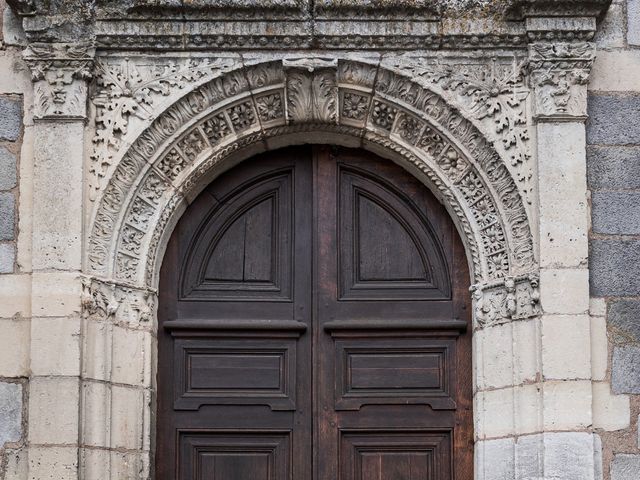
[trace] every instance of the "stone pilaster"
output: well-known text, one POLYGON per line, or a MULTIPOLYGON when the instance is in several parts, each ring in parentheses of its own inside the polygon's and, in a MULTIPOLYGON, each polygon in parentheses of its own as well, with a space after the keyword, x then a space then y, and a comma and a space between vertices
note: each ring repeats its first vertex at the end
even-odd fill
MULTIPOLYGON (((536 335, 539 346, 539 370, 535 410, 540 427, 545 433, 530 444, 536 447, 541 479, 553 477, 561 466, 562 478, 591 480, 598 478, 599 439, 589 431, 593 422, 592 405, 591 328, 589 313, 588 233, 589 226, 586 175, 585 126, 587 106, 587 82, 594 58, 594 44, 589 42, 595 26, 593 19, 576 17, 569 23, 549 18, 529 22, 529 68, 534 120, 536 126, 539 221, 540 295, 542 314, 536 335), (550 30, 540 36, 540 27, 546 23, 550 30)), ((516 464, 526 440, 518 439, 515 446, 516 464)))
POLYGON ((83 328, 81 314, 81 285, 84 192, 83 185, 84 146, 88 81, 91 77, 94 49, 84 44, 31 44, 25 51, 25 59, 31 70, 34 90, 34 172, 33 181, 32 280, 31 365, 29 415, 29 434, 30 477, 78 478, 79 436, 81 385, 81 351, 83 328))

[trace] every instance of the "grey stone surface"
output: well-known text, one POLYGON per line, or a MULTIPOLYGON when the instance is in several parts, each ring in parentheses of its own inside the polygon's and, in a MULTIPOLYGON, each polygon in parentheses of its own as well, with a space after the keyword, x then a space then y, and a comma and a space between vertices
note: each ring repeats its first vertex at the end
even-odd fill
POLYGON ((628 15, 627 23, 628 27, 627 34, 627 41, 629 45, 640 46, 640 0, 627 0, 627 17, 628 15))
POLYGON ((625 16, 624 9, 622 4, 612 4, 607 11, 606 15, 600 23, 594 39, 598 48, 607 47, 624 47, 625 25, 626 21, 625 16))
POLYGON ((620 346, 614 348, 611 371, 611 377, 612 391, 616 394, 640 394, 640 347, 634 346, 620 346))
POLYGON ((611 469, 611 480, 638 480, 640 477, 640 455, 622 454, 618 454, 613 458, 611 469))
POLYGON ((0 190, 8 190, 16 186, 17 179, 16 160, 16 156, 4 147, 0 146, 0 190))
POLYGON ((0 97, 0 140, 16 141, 19 137, 22 125, 22 106, 21 102, 15 99, 3 97, 0 97))
POLYGON ((478 480, 498 480, 515 477, 514 439, 510 438, 505 439, 487 440, 476 442, 477 458, 478 459, 477 466, 478 470, 477 475, 478 480))
POLYGON ((640 240, 600 239, 591 239, 589 251, 590 285, 591 295, 596 297, 617 296, 630 296, 640 294, 640 240))
POLYGON ((7 442, 15 442, 19 441, 22 435, 22 386, 19 384, 0 382, 0 449, 7 442))
POLYGON ((640 100, 640 96, 632 95, 602 95, 591 93, 588 98, 587 144, 618 145, 640 144, 640 100))
POLYGON ((0 244, 0 273, 11 273, 14 271, 15 253, 15 245, 8 243, 0 244))
POLYGON ((613 336, 614 341, 618 343, 622 342, 627 343, 631 342, 640 344, 640 300, 618 300, 610 303, 608 310, 607 320, 608 326, 613 336))
POLYGON ((13 193, 5 192, 0 192, 0 240, 12 240, 14 237, 15 215, 15 198, 13 193))
POLYGON ((635 235, 640 234, 640 192, 628 192, 597 191, 592 193, 592 229, 594 233, 621 235, 635 235))
POLYGON ((587 171, 589 188, 594 189, 640 189, 640 147, 634 146, 616 147, 618 146, 589 146, 587 149, 587 171))

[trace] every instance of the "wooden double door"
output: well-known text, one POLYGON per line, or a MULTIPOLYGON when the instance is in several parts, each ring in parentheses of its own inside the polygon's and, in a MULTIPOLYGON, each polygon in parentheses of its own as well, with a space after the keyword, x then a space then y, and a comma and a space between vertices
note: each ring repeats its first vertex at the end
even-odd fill
POLYGON ((191 204, 177 226, 165 254, 160 280, 156 479, 267 480, 471 480, 473 451, 468 273, 463 247, 445 210, 422 184, 395 164, 359 150, 304 146, 263 154, 223 174, 191 204))

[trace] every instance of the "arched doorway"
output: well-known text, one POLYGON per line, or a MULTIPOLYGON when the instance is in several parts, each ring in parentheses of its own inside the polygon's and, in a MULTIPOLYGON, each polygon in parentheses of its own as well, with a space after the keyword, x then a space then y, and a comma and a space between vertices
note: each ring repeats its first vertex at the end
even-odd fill
POLYGON ((468 269, 463 247, 449 216, 428 190, 405 170, 366 151, 305 146, 270 152, 245 162, 219 177, 190 205, 178 224, 167 247, 160 277, 157 437, 156 468, 158 479, 370 480, 471 479, 473 467, 471 325, 468 269))

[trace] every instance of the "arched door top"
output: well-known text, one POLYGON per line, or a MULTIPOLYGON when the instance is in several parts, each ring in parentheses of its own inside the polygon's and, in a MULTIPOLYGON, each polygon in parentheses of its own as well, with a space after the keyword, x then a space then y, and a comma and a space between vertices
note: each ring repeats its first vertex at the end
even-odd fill
POLYGON ((325 143, 362 147, 395 161, 413 173, 433 191, 451 214, 463 240, 475 282, 486 284, 512 279, 516 283, 527 280, 536 269, 534 246, 526 205, 506 164, 492 144, 471 121, 434 91, 418 84, 398 69, 341 58, 306 58, 247 63, 242 67, 225 73, 187 92, 159 115, 114 162, 114 167, 105 173, 107 180, 92 215, 87 262, 88 273, 128 284, 153 288, 157 281, 157 264, 173 224, 185 207, 211 180, 234 164, 256 153, 290 144, 325 143))

